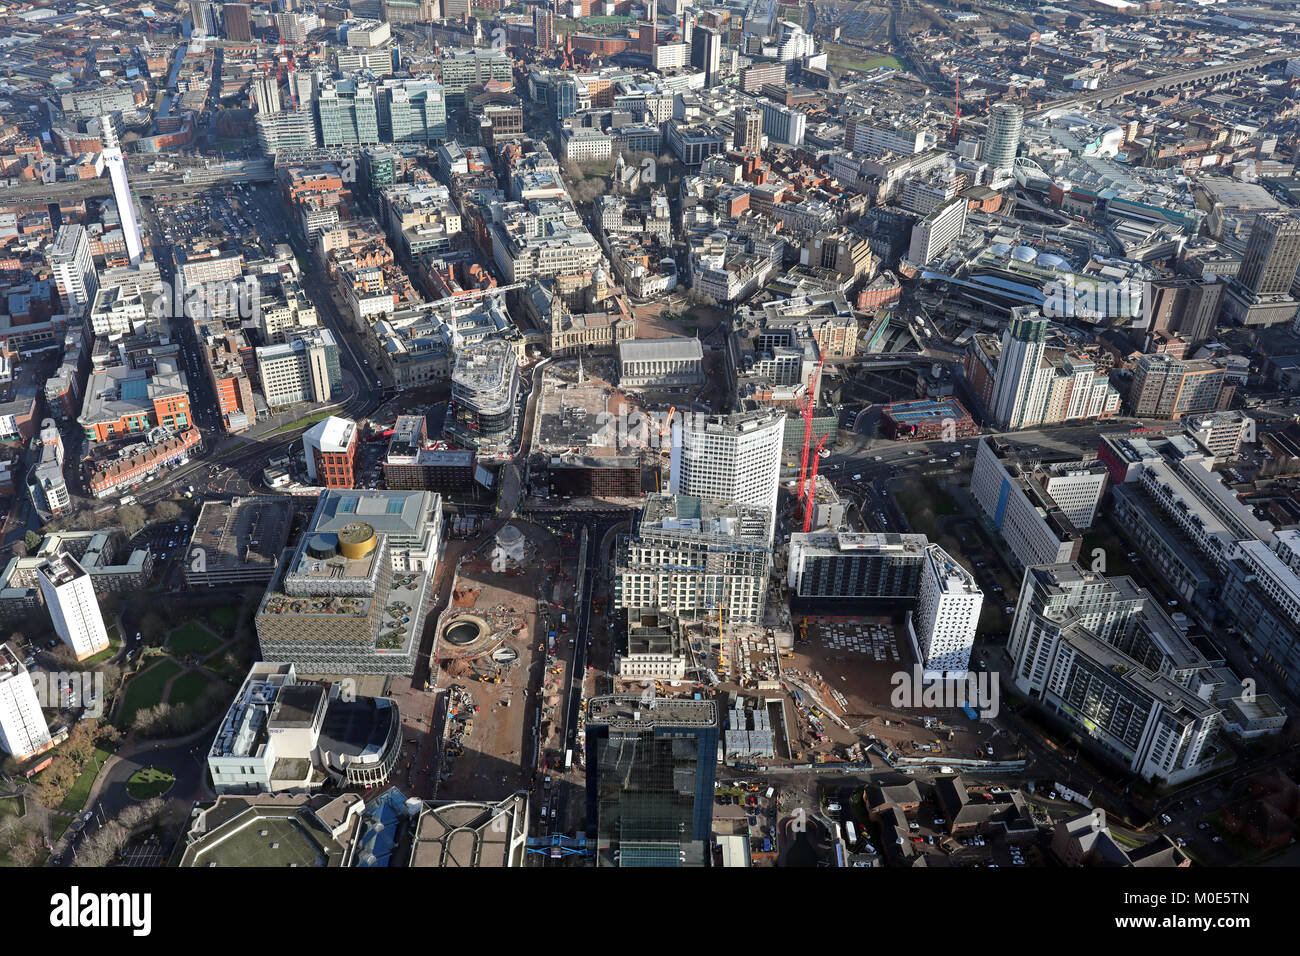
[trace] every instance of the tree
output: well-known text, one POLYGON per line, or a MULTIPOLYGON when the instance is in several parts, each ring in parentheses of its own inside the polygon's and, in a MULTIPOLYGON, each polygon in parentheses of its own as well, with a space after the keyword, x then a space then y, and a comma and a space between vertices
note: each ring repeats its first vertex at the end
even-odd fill
POLYGON ((138 505, 129 505, 116 510, 116 520, 124 529, 128 537, 133 537, 144 528, 146 521, 146 515, 144 509, 138 505))
POLYGON ((139 628, 142 639, 149 644, 160 645, 165 637, 166 631, 166 623, 161 615, 156 611, 150 610, 140 619, 139 628))
POLYGON ((115 749, 122 739, 122 733, 120 729, 108 723, 99 724, 97 742, 99 746, 110 750, 115 749))
POLYGON ((22 827, 16 831, 16 835, 9 851, 9 858, 13 865, 20 868, 33 866, 38 860, 44 844, 40 834, 36 831, 28 827, 22 827))
POLYGON ((170 523, 177 521, 181 517, 182 513, 181 508, 173 502, 169 501, 162 501, 155 506, 153 514, 155 522, 170 523))
POLYGON ((27 549, 28 553, 35 553, 39 548, 44 538, 37 531, 29 529, 24 536, 24 543, 27 549))

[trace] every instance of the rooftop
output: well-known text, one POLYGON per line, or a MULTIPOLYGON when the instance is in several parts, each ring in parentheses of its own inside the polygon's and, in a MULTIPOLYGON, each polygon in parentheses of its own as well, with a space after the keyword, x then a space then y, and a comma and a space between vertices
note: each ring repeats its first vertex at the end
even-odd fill
POLYGON ((644 698, 637 696, 612 695, 592 698, 589 703, 587 718, 589 724, 603 725, 619 731, 651 730, 660 727, 708 728, 718 726, 718 716, 715 702, 667 698, 644 698))

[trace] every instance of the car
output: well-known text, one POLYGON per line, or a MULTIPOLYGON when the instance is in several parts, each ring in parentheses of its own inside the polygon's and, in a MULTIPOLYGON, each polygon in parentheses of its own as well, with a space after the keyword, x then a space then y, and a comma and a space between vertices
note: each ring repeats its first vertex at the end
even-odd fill
POLYGON ((1211 838, 1211 843, 1218 843, 1222 842, 1222 837, 1217 835, 1211 838))
POLYGON ((909 825, 909 829, 917 832, 920 828, 919 824, 910 821, 909 825))

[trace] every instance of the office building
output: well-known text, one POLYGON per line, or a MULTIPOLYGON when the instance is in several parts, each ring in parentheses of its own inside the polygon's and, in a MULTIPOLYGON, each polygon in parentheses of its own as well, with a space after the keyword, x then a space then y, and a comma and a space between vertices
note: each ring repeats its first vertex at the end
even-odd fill
POLYGON ((1141 355, 1134 369, 1129 401, 1134 416, 1142 418, 1174 419, 1191 414, 1209 412, 1219 408, 1225 385, 1226 371, 1222 365, 1209 360, 1181 360, 1162 353, 1141 355))
POLYGON ((1244 326, 1270 326, 1293 321, 1300 310, 1300 303, 1291 295, 1300 263, 1300 218, 1287 209, 1274 212, 1262 212, 1255 217, 1240 267, 1229 288, 1224 304, 1223 315, 1244 326))
POLYGON ((482 49, 445 50, 440 57, 441 79, 449 106, 456 107, 464 105, 465 92, 468 86, 482 85, 492 80, 513 84, 513 72, 512 63, 505 53, 482 49))
POLYGON ((763 134, 767 135, 770 141, 781 143, 791 146, 799 146, 803 144, 806 130, 807 116, 803 110, 790 108, 764 99, 761 104, 763 134))
POLYGON ((251 85, 253 101, 257 115, 273 114, 281 111, 281 101, 279 79, 275 74, 269 74, 254 79, 251 85))
POLYGON ((845 147, 855 152, 870 156, 877 156, 890 153, 900 156, 912 156, 934 147, 937 137, 933 129, 925 126, 908 125, 900 121, 890 124, 882 124, 868 116, 849 116, 845 121, 845 147))
POLYGON ((715 702, 608 695, 590 700, 586 722, 587 818, 589 836, 594 838, 597 867, 672 867, 708 865, 719 727, 715 702))
POLYGON ((771 559, 767 536, 771 513, 763 507, 685 495, 654 494, 648 497, 632 533, 621 543, 616 560, 614 606, 625 609, 647 609, 667 611, 681 617, 719 619, 734 623, 756 624, 762 621, 771 559))
POLYGON ((91 578, 76 559, 69 553, 60 553, 50 557, 36 569, 39 586, 56 632, 62 641, 70 647, 79 662, 109 648, 109 641, 91 578))
POLYGON ((402 750, 402 719, 396 703, 389 699, 358 696, 339 685, 299 681, 294 663, 254 663, 219 727, 207 754, 207 765, 216 793, 273 793, 345 787, 369 789, 385 784, 402 750))
POLYGON ((304 402, 326 403, 342 384, 337 345, 330 330, 322 328, 312 328, 295 333, 291 341, 282 344, 255 348, 255 358, 264 398, 268 407, 273 408, 304 402))
POLYGON ((66 224, 59 227, 48 253, 48 260, 65 312, 71 316, 82 316, 88 311, 95 300, 99 285, 98 278, 91 253, 86 229, 80 224, 66 224))
POLYGON ((912 266, 920 268, 945 251, 961 236, 965 228, 967 217, 967 201, 961 197, 954 197, 936 208, 915 224, 912 229, 907 259, 912 266))
POLYGON ((1024 108, 1018 104, 1001 101, 992 107, 988 116, 982 158, 994 171, 995 182, 1009 179, 1019 147, 1024 118, 1024 108))
POLYGON ((1254 419, 1239 411, 1219 411, 1210 413, 1190 415, 1182 419, 1185 432, 1203 446, 1219 461, 1230 461, 1239 458, 1243 441, 1247 440, 1247 435, 1253 435, 1254 419))
POLYGON ((919 534, 827 532, 796 533, 790 537, 787 567, 787 584, 793 597, 813 599, 834 599, 873 602, 914 601, 919 593, 922 568, 927 559, 928 538, 919 534))
POLYGON ((513 435, 518 394, 518 354, 509 343, 494 338, 463 347, 458 351, 451 379, 451 402, 450 415, 453 431, 476 444, 508 442, 513 435))
POLYGON ((359 442, 356 423, 348 419, 335 416, 330 416, 308 429, 303 435, 306 469, 308 478, 314 485, 335 488, 353 488, 355 483, 355 463, 359 442))
POLYGON ((761 110, 742 106, 737 106, 734 113, 734 137, 733 142, 736 149, 757 150, 761 148, 762 142, 763 114, 761 110))
POLYGON ((786 413, 778 409, 760 409, 726 415, 687 414, 673 422, 669 490, 672 494, 724 500, 768 509, 767 540, 770 545, 774 531, 786 413))
POLYGON ((358 491, 323 490, 315 511, 292 557, 268 587, 254 619, 263 659, 295 662, 307 674, 410 674, 414 669, 428 607, 430 583, 439 558, 441 537, 441 496, 427 492, 358 491))
POLYGON ((1186 276, 1153 279, 1146 286, 1143 307, 1150 320, 1149 332, 1175 336, 1193 348, 1210 338, 1215 329, 1227 284, 1212 276, 1197 278, 1186 276))
POLYGON ((721 61, 721 34, 711 27, 699 26, 694 29, 690 42, 691 46, 690 63, 692 67, 705 73, 705 86, 712 86, 717 82, 721 61))
POLYGON ((475 464, 475 454, 472 450, 436 447, 429 439, 425 415, 398 415, 384 461, 385 486, 394 490, 425 490, 443 493, 461 492, 472 486, 475 464))
POLYGON ((447 113, 443 87, 436 79, 385 79, 378 90, 379 118, 379 135, 382 142, 403 143, 436 143, 447 139, 447 113))
POLYGON ((1076 564, 1028 567, 1007 646, 1015 667, 1011 676, 1018 690, 1073 729, 1074 735, 1096 754, 1149 781, 1178 783, 1207 772, 1210 752, 1206 745, 1221 722, 1221 708, 1196 692, 1210 665, 1150 597, 1128 578, 1109 578, 1085 571, 1076 564))
POLYGON ((1256 216, 1236 279, 1239 284, 1252 293, 1262 296, 1290 293, 1297 271, 1300 267, 1300 218, 1288 212, 1260 213, 1256 216))
POLYGON ((979 441, 970 482, 971 494, 1021 566, 1066 563, 1078 559, 1082 545, 1081 531, 1091 527, 1107 482, 1107 469, 1099 462, 1040 463, 1022 458, 1007 442, 987 436, 979 441))
POLYGON ((51 747, 51 737, 30 675, 12 644, 0 643, 0 750, 19 761, 25 760, 51 747))
POLYGON ((253 117, 259 149, 264 155, 274 158, 278 152, 312 148, 320 145, 319 131, 314 114, 309 110, 284 110, 273 113, 259 113, 253 117))
POLYGON ((376 86, 365 79, 326 80, 316 91, 315 102, 322 146, 359 145, 372 145, 381 143, 376 86))

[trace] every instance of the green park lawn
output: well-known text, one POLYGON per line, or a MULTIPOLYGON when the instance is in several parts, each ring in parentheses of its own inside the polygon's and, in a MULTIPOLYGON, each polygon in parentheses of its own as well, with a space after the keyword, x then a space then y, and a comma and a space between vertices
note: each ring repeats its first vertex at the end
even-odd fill
POLYGON ((193 622, 187 622, 171 632, 166 644, 167 650, 174 654, 194 654, 209 655, 220 646, 222 641, 202 626, 193 622))
POLYGON ((62 812, 75 814, 82 809, 97 776, 104 763, 111 754, 106 749, 96 748, 92 757, 84 766, 59 808, 62 812))
POLYGON ((167 699, 168 704, 174 707, 186 704, 190 704, 198 700, 211 683, 211 679, 198 670, 191 670, 179 677, 172 683, 167 699))
POLYGON ((127 685, 120 709, 117 723, 120 727, 129 728, 137 712, 155 706, 163 701, 164 690, 169 679, 181 672, 181 666, 171 659, 164 659, 147 668, 131 680, 127 685))
POLYGON ((161 796, 171 790, 175 783, 175 775, 167 768, 156 766, 149 766, 134 773, 127 781, 127 791, 129 796, 138 801, 142 801, 161 796))

